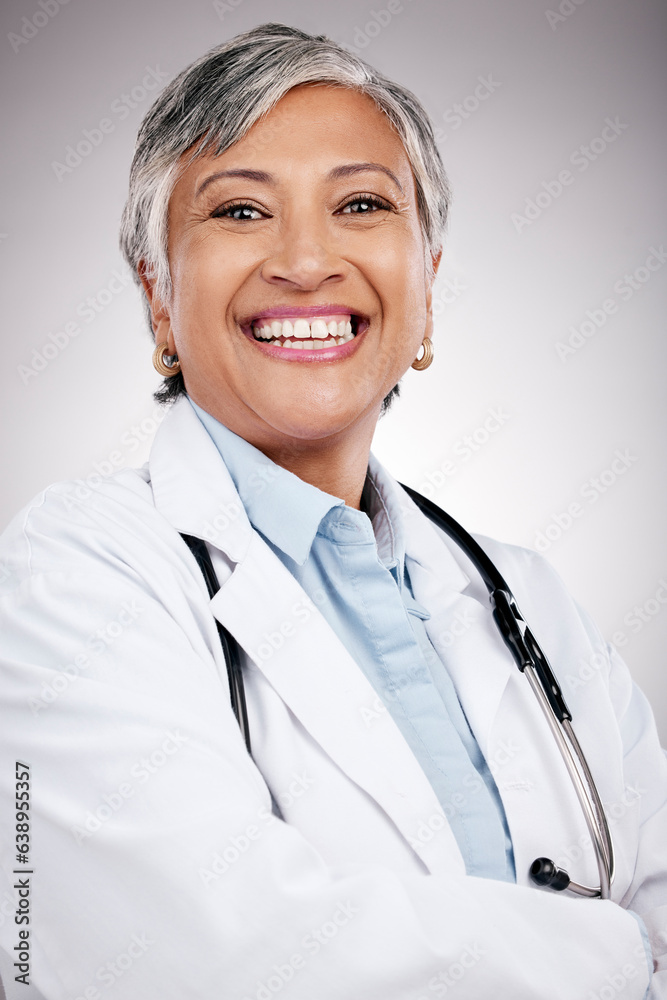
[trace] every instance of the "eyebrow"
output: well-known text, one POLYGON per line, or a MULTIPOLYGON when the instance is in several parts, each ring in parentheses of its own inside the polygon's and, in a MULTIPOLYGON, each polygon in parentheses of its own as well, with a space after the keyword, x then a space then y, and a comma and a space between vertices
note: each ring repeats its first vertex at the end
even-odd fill
MULTIPOLYGON (((218 179, 231 177, 238 178, 243 178, 270 185, 276 185, 276 180, 274 176, 264 171, 255 170, 244 168, 239 168, 220 171, 210 175, 204 180, 196 191, 195 198, 198 198, 209 185, 218 179)), ((403 194, 403 189, 397 177, 390 169, 379 163, 364 162, 340 165, 332 169, 327 176, 327 180, 336 180, 364 172, 381 172, 387 175, 403 194)))
POLYGON ((392 180, 399 190, 403 193, 403 188, 395 174, 388 168, 381 164, 372 162, 366 162, 362 163, 355 163, 342 165, 335 168, 328 174, 328 179, 333 180, 350 176, 356 173, 367 172, 381 172, 385 174, 392 180))
POLYGON ((233 169, 219 171, 207 177, 201 184, 196 192, 195 197, 199 197, 206 188, 212 183, 220 178, 231 177, 244 178, 272 185, 276 183, 274 177, 267 172, 243 168, 233 169))

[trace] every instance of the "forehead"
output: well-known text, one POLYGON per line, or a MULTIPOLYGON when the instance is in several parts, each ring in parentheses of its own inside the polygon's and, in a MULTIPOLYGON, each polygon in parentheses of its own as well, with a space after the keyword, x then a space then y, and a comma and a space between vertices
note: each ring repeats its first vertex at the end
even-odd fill
POLYGON ((269 113, 257 122, 247 134, 248 139, 280 133, 284 129, 316 133, 322 138, 327 135, 334 135, 336 142, 357 142, 363 138, 385 145, 394 152, 404 153, 403 144, 386 116, 369 96, 353 89, 329 84, 306 84, 294 88, 287 92, 269 113))
POLYGON ((213 165, 228 167, 246 167, 270 170, 279 167, 292 173, 317 171, 320 166, 323 172, 340 163, 379 163, 391 170, 399 180, 406 196, 414 198, 414 184, 411 166, 401 139, 386 116, 370 97, 352 89, 326 84, 308 84, 292 88, 270 112, 252 126, 245 136, 218 156, 209 153, 197 158, 187 169, 181 179, 185 187, 196 186, 213 165))

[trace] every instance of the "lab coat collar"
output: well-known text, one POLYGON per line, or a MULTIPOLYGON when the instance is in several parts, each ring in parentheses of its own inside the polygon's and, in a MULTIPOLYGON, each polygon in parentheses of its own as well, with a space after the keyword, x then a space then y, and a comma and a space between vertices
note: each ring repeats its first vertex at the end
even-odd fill
POLYGON ((463 592, 470 585, 470 577, 463 567, 459 548, 432 523, 421 511, 402 487, 385 472, 385 482, 391 481, 395 503, 400 504, 403 525, 406 565, 415 596, 419 590, 429 589, 429 580, 433 583, 437 582, 439 590, 443 595, 463 592))
POLYGON ((156 507, 178 532, 204 539, 223 552, 234 563, 240 563, 247 553, 253 531, 230 475, 214 443, 186 397, 181 397, 173 405, 157 431, 149 456, 149 473, 156 507))
POLYGON ((189 400, 190 404, 215 444, 231 476, 250 521, 270 542, 301 566, 308 557, 322 518, 335 506, 344 506, 344 501, 320 490, 274 462, 251 444, 223 425, 214 417, 189 400), (285 518, 285 511, 290 511, 290 516, 285 518))

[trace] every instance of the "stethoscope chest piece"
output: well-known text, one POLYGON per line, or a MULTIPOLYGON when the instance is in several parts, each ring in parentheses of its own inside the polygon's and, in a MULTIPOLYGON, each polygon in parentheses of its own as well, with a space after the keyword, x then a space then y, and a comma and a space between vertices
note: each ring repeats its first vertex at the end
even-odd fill
POLYGON ((530 867, 529 872, 530 877, 535 884, 542 887, 548 887, 561 892, 570 886, 570 879, 568 874, 564 870, 557 868, 553 861, 547 858, 542 857, 535 860, 530 867))

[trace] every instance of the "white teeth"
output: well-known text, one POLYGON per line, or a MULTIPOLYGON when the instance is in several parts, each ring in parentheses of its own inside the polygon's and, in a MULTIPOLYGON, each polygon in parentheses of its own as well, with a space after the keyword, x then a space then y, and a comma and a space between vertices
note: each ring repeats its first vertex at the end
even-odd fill
POLYGON ((294 338, 305 339, 311 337, 311 332, 310 325, 306 319, 297 319, 294 324, 293 332, 294 338))
POLYGON ((315 319, 311 325, 311 334, 313 338, 322 340, 326 339, 328 332, 326 323, 320 319, 315 319))
POLYGON ((293 323, 289 320, 275 320, 253 326, 252 331, 256 339, 266 341, 284 341, 274 346, 283 346, 287 348, 318 349, 323 347, 340 345, 353 339, 352 326, 351 321, 331 321, 327 322, 322 319, 315 319, 310 322, 303 318, 297 318, 293 323))

